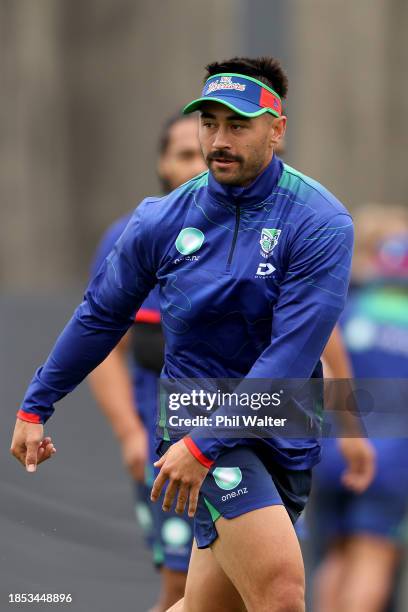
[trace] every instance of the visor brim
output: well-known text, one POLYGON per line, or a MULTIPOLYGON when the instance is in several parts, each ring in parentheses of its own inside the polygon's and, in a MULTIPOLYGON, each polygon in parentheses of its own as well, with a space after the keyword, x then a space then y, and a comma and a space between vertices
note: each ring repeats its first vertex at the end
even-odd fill
POLYGON ((273 109, 260 107, 259 105, 239 99, 230 96, 228 100, 226 98, 205 96, 194 100, 185 106, 182 112, 184 115, 199 110, 204 102, 217 102, 229 108, 236 113, 245 117, 254 118, 268 112, 277 117, 281 116, 273 109), (235 102, 235 105, 231 100, 238 102, 239 106, 235 102))

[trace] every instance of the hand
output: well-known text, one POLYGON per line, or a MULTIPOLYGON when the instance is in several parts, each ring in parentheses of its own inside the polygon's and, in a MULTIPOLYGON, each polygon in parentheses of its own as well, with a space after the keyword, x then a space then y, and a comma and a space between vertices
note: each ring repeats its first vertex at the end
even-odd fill
POLYGON ((376 460, 375 451, 371 443, 366 438, 340 438, 338 442, 340 450, 347 464, 346 469, 342 476, 342 481, 345 486, 356 493, 363 493, 370 485, 375 475, 375 466, 376 460))
POLYGON ((169 481, 162 506, 163 511, 169 511, 177 495, 176 512, 182 514, 189 498, 188 515, 193 518, 197 508, 198 498, 200 488, 208 472, 208 468, 204 467, 190 452, 182 439, 171 446, 167 451, 154 465, 161 468, 159 473, 154 482, 151 494, 151 501, 156 502, 160 496, 162 490, 167 480, 169 481))
POLYGON ((10 450, 11 454, 23 464, 28 472, 35 472, 38 464, 48 459, 57 452, 50 437, 43 437, 44 429, 42 424, 36 424, 27 422, 17 418, 14 431, 10 450))
POLYGON ((144 482, 145 476, 145 467, 148 456, 148 445, 147 434, 144 428, 140 427, 126 435, 121 441, 122 458, 125 465, 133 478, 140 482, 144 482))

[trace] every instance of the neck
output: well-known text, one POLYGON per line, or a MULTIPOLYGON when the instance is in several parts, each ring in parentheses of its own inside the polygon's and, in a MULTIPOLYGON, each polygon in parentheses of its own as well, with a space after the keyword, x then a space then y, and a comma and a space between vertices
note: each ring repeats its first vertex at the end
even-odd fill
POLYGON ((208 181, 208 190, 210 195, 221 204, 230 205, 238 205, 244 208, 252 208, 261 206, 268 198, 276 186, 282 173, 283 167, 281 160, 277 157, 273 156, 258 175, 247 185, 227 185, 218 183, 210 171, 208 181))

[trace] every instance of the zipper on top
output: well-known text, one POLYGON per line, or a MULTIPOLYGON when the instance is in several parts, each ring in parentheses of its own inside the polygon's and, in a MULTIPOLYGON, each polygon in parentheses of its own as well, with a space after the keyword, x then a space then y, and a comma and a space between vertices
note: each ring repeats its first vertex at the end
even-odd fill
POLYGON ((233 238, 228 258, 227 263, 227 269, 229 269, 231 265, 233 258, 234 253, 237 239, 238 235, 240 220, 240 207, 238 204, 236 207, 235 220, 235 224, 233 238))

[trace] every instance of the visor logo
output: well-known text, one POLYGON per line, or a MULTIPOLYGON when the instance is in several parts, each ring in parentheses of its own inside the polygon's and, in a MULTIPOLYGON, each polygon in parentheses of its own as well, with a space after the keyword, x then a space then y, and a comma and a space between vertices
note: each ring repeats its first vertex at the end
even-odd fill
POLYGON ((206 89, 205 95, 209 95, 211 93, 215 91, 224 89, 231 90, 241 91, 245 91, 247 85, 231 81, 232 77, 228 76, 224 76, 208 84, 207 91, 206 89))

